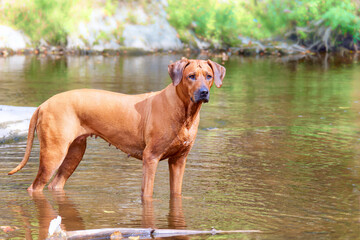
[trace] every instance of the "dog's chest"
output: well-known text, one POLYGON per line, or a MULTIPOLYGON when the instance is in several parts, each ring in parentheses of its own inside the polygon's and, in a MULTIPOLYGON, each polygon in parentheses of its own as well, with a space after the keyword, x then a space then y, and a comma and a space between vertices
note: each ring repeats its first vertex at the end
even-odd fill
POLYGON ((190 132, 187 130, 185 131, 184 131, 180 134, 176 136, 175 143, 175 145, 179 146, 182 147, 180 146, 186 147, 190 146, 190 145, 192 142, 192 140, 190 132))
POLYGON ((166 156, 168 156, 177 155, 188 151, 191 146, 192 146, 196 136, 196 132, 192 131, 191 129, 183 128, 175 135, 170 145, 166 154, 166 156))

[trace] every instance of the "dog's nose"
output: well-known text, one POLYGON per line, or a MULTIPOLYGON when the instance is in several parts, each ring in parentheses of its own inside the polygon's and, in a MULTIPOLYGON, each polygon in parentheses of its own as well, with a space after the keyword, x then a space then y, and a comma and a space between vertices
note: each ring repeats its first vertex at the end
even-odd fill
POLYGON ((207 97, 209 92, 207 88, 204 87, 200 89, 200 97, 203 98, 207 97))

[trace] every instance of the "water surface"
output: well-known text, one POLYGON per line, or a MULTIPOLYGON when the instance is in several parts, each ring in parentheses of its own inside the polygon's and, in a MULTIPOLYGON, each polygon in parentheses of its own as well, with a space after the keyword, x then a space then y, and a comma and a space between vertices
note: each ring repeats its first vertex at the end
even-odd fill
MULTIPOLYGON (((218 236, 197 236, 190 239, 344 239, 357 239, 360 234, 360 65, 356 57, 345 58, 333 57, 315 57, 306 60, 288 61, 284 59, 250 58, 233 57, 223 65, 228 69, 222 89, 211 89, 210 102, 201 109, 201 121, 196 142, 189 156, 184 179, 182 199, 170 199, 167 162, 162 160, 157 171, 153 202, 142 203, 140 198, 141 176, 141 161, 131 158, 99 139, 89 139, 86 153, 78 168, 69 180, 63 192, 53 192, 46 190, 41 194, 29 195, 26 190, 35 177, 38 166, 39 145, 36 139, 29 162, 24 169, 12 176, 5 175, 22 160, 25 148, 25 141, 0 145, 0 226, 10 226, 18 228, 10 233, 0 232, 0 238, 42 239, 46 236, 49 221, 59 215, 63 216, 63 229, 70 230, 115 227, 146 227, 208 230, 214 227, 221 230, 252 229, 263 230, 263 234, 245 234, 218 236)), ((56 93, 77 88, 96 88, 132 94, 160 90, 170 83, 166 65, 182 56, 155 56, 135 57, 34 57, 16 56, 0 59, 0 104, 20 106, 37 106, 56 93)))

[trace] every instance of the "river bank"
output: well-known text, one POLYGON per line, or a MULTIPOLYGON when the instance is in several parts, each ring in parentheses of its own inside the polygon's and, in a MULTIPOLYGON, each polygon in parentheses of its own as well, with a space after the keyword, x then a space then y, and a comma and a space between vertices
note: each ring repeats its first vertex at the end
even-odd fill
MULTIPOLYGON (((40 31, 38 35, 31 31, 26 34, 26 23, 14 25, 3 20, 0 29, 0 57, 5 57, 16 54, 87 55, 140 55, 158 53, 186 53, 190 52, 207 54, 211 56, 220 54, 224 60, 233 55, 258 56, 269 55, 280 56, 301 54, 305 55, 320 52, 333 52, 348 53, 357 52, 357 45, 352 42, 350 38, 343 39, 343 44, 333 46, 330 40, 330 35, 337 33, 319 22, 307 28, 297 28, 282 37, 265 38, 268 40, 258 40, 253 37, 240 34, 231 43, 221 42, 213 38, 207 38, 196 32, 199 27, 196 22, 190 23, 192 27, 184 29, 174 23, 174 11, 166 0, 160 0, 149 3, 145 3, 133 1, 129 3, 123 2, 115 3, 107 0, 105 6, 99 5, 102 1, 89 1, 99 6, 84 7, 87 11, 86 17, 79 17, 78 22, 71 21, 71 27, 66 28, 66 22, 59 26, 65 28, 57 38, 53 36, 58 30, 56 26, 41 33, 41 24, 34 31, 40 31), (305 32, 312 37, 313 41, 303 41, 299 36, 305 32), (53 30, 54 34, 50 34, 53 30), (327 37, 323 37, 324 33, 327 37)), ((51 25, 51 21, 56 21, 48 17, 37 20, 50 21, 46 24, 51 25)), ((71 7, 80 7, 79 0, 76 6, 68 5, 68 12, 71 13, 71 7)), ((13 18, 17 17, 17 11, 21 11, 14 7, 11 11, 15 11, 13 18)), ((48 10, 40 9, 42 13, 50 11, 50 5, 48 10)), ((6 9, 5 5, 0 4, 0 8, 6 9)), ((70 17, 65 14, 62 18, 70 17)), ((82 12, 77 8, 75 12, 82 12)), ((181 16, 185 13, 180 12, 181 16)))
MULTIPOLYGON (((60 46, 43 45, 38 47, 31 48, 17 48, 13 49, 8 47, 0 47, 0 57, 5 57, 18 54, 21 55, 78 55, 135 55, 160 54, 162 53, 169 54, 173 53, 192 54, 200 53, 204 55, 215 56, 220 56, 225 60, 233 55, 256 56, 256 55, 263 56, 267 55, 278 56, 304 54, 315 54, 306 48, 295 43, 280 42, 276 41, 266 44, 259 41, 254 41, 250 40, 245 40, 245 43, 235 47, 223 48, 196 48, 185 46, 183 48, 169 49, 150 49, 120 46, 116 48, 108 48, 100 50, 95 48, 68 48, 60 46)), ((349 53, 353 53, 354 51, 347 50, 349 53)))
MULTIPOLYGON (((261 55, 273 55, 278 56, 298 54, 312 54, 311 50, 296 43, 283 40, 281 41, 260 41, 245 37, 238 37, 241 43, 231 47, 221 46, 213 47, 211 43, 200 40, 192 33, 192 41, 185 44, 181 42, 175 29, 166 21, 166 12, 162 17, 156 16, 158 22, 150 25, 136 25, 130 24, 125 27, 122 35, 125 36, 121 45, 114 40, 119 37, 114 35, 108 37, 108 41, 102 40, 95 40, 98 34, 101 34, 106 24, 102 25, 97 22, 104 17, 98 11, 88 25, 80 24, 78 35, 69 36, 68 41, 66 46, 60 46, 52 45, 42 39, 37 44, 31 41, 29 37, 20 30, 16 30, 8 26, 0 26, 0 56, 5 57, 11 55, 20 54, 29 55, 31 54, 58 55, 143 55, 157 53, 201 53, 209 55, 216 55, 220 54, 225 59, 232 55, 243 55, 248 56, 261 55), (150 33, 157 33, 161 36, 155 37, 150 33), (81 32, 88 32, 86 38, 81 32), (167 38, 160 37, 167 36, 167 38)), ((108 22, 112 22, 116 16, 103 21, 108 22)), ((107 31, 113 31, 115 28, 107 31)))

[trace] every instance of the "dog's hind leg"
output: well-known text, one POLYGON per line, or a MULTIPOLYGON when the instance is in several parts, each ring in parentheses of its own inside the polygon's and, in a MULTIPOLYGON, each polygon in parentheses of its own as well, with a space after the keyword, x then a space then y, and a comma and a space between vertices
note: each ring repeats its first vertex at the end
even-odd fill
POLYGON ((63 189, 64 186, 68 178, 70 177, 77 167, 82 159, 85 152, 86 146, 86 137, 88 136, 81 136, 74 140, 72 144, 71 144, 69 148, 66 156, 64 160, 54 178, 47 188, 52 189, 63 189))
POLYGON ((40 150, 40 160, 38 173, 34 181, 30 187, 29 186, 28 191, 42 191, 44 187, 64 160, 66 153, 68 144, 66 143, 62 143, 64 144, 53 145, 55 144, 50 145, 53 147, 47 147, 40 150))
POLYGON ((52 115, 48 116, 39 116, 43 118, 42 119, 37 126, 37 133, 39 141, 40 148, 39 169, 36 177, 33 183, 28 189, 29 192, 34 191, 42 191, 44 187, 49 181, 56 171, 60 166, 63 162, 67 154, 69 147, 75 138, 77 134, 72 132, 73 126, 67 122, 62 119, 53 117, 52 115))

